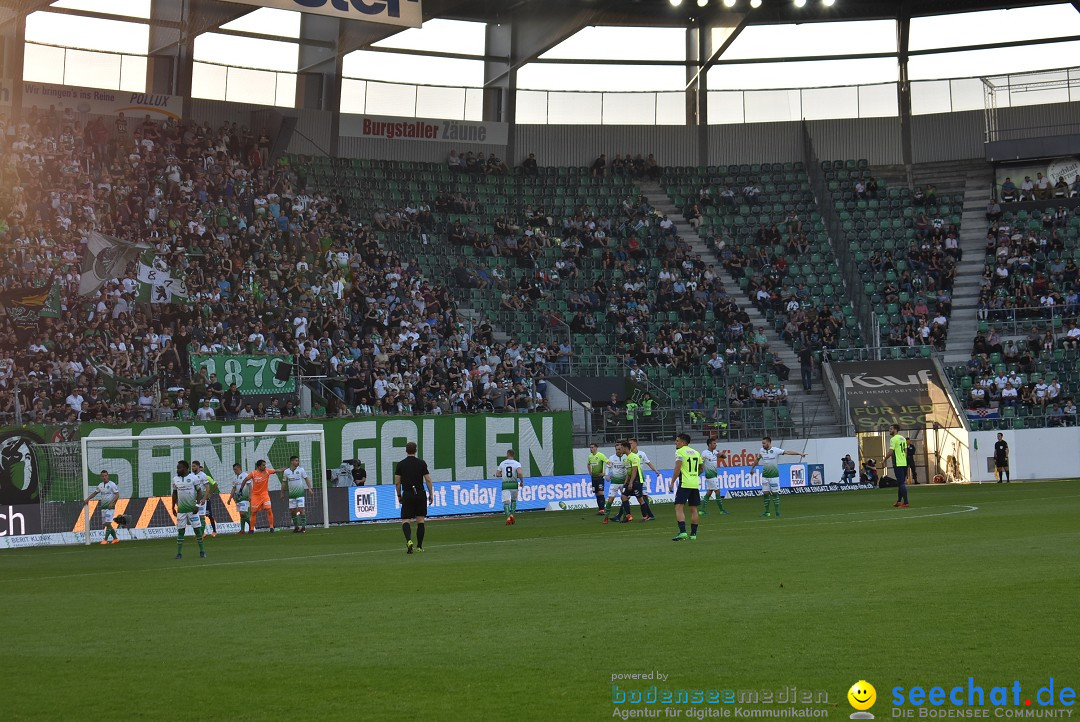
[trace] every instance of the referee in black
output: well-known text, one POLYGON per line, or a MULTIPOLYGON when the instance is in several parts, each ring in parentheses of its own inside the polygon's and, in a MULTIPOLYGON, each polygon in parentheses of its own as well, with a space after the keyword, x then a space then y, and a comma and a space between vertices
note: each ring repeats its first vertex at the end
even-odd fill
POLYGON ((417 523, 417 543, 415 548, 416 552, 422 552, 425 530, 425 518, 427 514, 427 505, 434 502, 433 487, 428 467, 424 460, 417 458, 417 444, 409 441, 406 446, 407 457, 398 463, 395 470, 394 481, 398 501, 401 507, 402 529, 407 541, 407 554, 413 554, 414 548, 410 519, 417 523), (425 482, 427 489, 426 497, 424 493, 425 482))

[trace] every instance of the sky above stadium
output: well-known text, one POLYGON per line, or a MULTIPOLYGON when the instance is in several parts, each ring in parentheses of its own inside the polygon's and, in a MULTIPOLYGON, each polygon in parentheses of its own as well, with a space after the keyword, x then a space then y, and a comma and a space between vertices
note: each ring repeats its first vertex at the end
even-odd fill
MULTIPOLYGON (((835 53, 896 52, 896 28, 892 20, 747 27, 725 53, 725 60, 746 60, 746 64, 718 66, 709 72, 709 90, 749 90, 891 83, 897 81, 897 64, 894 58, 753 64, 754 59, 780 55, 811 58, 835 53)), ((37 11, 27 18, 26 80, 143 90, 149 35, 147 24, 122 20, 149 18, 150 0, 62 0, 53 6, 118 15, 117 21, 37 11)), ((344 59, 344 77, 387 82, 476 87, 483 84, 483 66, 481 60, 394 54, 392 63, 377 48, 417 49, 473 55, 483 53, 483 24, 430 19, 421 29, 409 29, 376 44, 374 50, 353 52, 344 59)), ((299 56, 297 43, 206 33, 195 40, 194 96, 235 100, 240 90, 279 105, 292 105, 299 56)), ((923 50, 967 44, 1002 42, 1080 35, 1080 14, 1069 2, 1064 4, 913 19, 911 29, 911 50, 923 50)), ((519 70, 519 89, 595 91, 681 91, 687 82, 684 67, 656 65, 582 65, 556 62, 528 64, 519 70)), ((1080 57, 1080 42, 1064 42, 1024 47, 915 56, 910 61, 911 80, 958 78, 1069 67, 1080 57)), ((544 60, 576 59, 684 61, 685 31, 671 28, 586 27, 543 55, 544 60)), ((224 27, 297 39, 301 13, 262 8, 245 15, 224 27)))

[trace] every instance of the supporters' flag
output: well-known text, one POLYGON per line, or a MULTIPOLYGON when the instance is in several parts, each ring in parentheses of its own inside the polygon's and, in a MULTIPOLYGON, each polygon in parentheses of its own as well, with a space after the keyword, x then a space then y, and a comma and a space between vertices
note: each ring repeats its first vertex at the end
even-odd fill
POLYGON ((966 408, 967 418, 970 420, 999 420, 999 412, 997 408, 966 408))
POLYGON ((50 295, 50 288, 44 286, 36 288, 27 288, 10 290, 0 293, 0 304, 15 326, 25 328, 37 325, 41 312, 45 307, 50 295))
POLYGON ((141 303, 164 304, 173 303, 174 297, 185 298, 189 295, 185 282, 180 279, 173 278, 171 270, 164 260, 150 250, 144 252, 140 257, 138 273, 139 291, 136 301, 141 303))
POLYGON ((83 264, 79 290, 79 294, 83 296, 92 294, 108 281, 121 275, 128 264, 137 257, 140 252, 149 246, 142 244, 134 244, 96 232, 92 232, 87 236, 86 253, 83 264))
POLYGON ((148 387, 154 383, 158 378, 157 374, 137 379, 119 376, 114 373, 112 368, 90 356, 90 363, 97 372, 98 381, 105 387, 110 396, 115 394, 119 386, 139 388, 148 387))
POLYGON ((59 280, 54 279, 44 306, 39 313, 40 318, 60 318, 62 309, 60 284, 59 280))

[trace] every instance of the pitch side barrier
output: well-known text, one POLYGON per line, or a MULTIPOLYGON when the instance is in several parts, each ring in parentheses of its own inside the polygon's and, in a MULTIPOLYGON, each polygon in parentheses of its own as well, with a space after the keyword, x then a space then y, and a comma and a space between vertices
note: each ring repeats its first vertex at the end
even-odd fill
MULTIPOLYGON (((517 509, 555 511, 573 509, 596 509, 596 503, 590 478, 587 474, 528 478, 518 494, 517 509)), ((479 480, 434 483, 434 503, 428 504, 428 517, 435 517, 502 512, 501 480, 479 480)), ((401 509, 392 486, 380 485, 331 490, 331 520, 356 522, 399 519, 401 509), (347 518, 342 518, 340 508, 335 508, 343 499, 347 505, 347 518)), ((781 493, 813 493, 874 488, 870 485, 829 483, 824 475, 824 464, 785 464, 780 466, 781 493)), ((718 476, 721 488, 732 498, 761 495, 761 470, 748 467, 730 467, 721 470, 718 476)), ((660 475, 645 472, 645 490, 654 502, 671 502, 675 495, 669 491, 671 470, 661 470, 660 475)), ((610 493, 610 483, 605 483, 605 494, 610 493)))

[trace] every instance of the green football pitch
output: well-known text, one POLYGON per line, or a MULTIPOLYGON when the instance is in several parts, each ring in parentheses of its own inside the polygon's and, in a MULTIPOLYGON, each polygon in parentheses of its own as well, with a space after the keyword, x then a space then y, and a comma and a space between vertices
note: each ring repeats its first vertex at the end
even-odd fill
MULTIPOLYGON (((1080 636, 1075 618, 1080 591, 1080 482, 1051 482, 942 488, 912 487, 912 508, 894 510, 892 490, 783 497, 781 519, 760 519, 761 499, 733 500, 727 517, 710 508, 696 541, 674 543, 673 508, 659 505, 655 522, 603 526, 593 512, 525 513, 509 528, 499 516, 430 521, 424 554, 407 556, 399 525, 382 524, 211 539, 202 560, 192 538, 176 561, 174 540, 0 552, 0 581, 7 618, 3 633, 4 682, 0 705, 4 719, 253 719, 610 719, 619 707, 612 700, 627 689, 783 690, 791 687, 826 694, 830 718, 848 718, 847 689, 859 679, 878 687, 877 717, 888 717, 888 691, 897 685, 964 683, 970 675, 985 685, 1021 683, 1038 686, 1051 678, 1075 687, 1080 636), (663 678, 626 681, 631 674, 661 674, 663 678)), ((675 705, 683 719, 691 716, 687 705, 675 705)))

